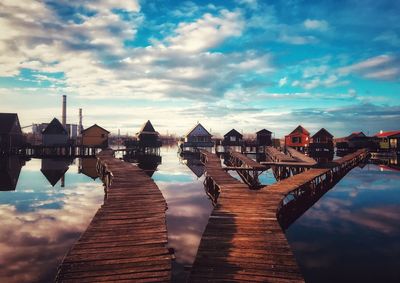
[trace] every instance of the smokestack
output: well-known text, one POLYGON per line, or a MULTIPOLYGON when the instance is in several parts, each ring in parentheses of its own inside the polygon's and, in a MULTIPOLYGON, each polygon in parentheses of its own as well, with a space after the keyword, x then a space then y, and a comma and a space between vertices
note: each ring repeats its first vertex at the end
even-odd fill
POLYGON ((82 108, 79 108, 79 124, 78 128, 79 126, 78 131, 79 135, 81 135, 83 129, 82 124, 82 108))
POLYGON ((65 129, 66 127, 66 102, 67 104, 66 99, 66 95, 63 95, 62 113, 62 124, 64 127, 65 129))

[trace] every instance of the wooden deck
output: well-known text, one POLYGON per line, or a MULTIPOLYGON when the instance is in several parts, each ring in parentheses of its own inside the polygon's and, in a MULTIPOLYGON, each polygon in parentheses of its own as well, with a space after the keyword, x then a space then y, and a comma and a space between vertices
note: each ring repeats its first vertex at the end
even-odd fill
POLYGON ((266 282, 300 282, 304 281, 278 219, 279 210, 284 204, 284 200, 288 194, 300 194, 302 190, 315 190, 327 183, 342 177, 368 155, 366 151, 359 151, 334 162, 330 168, 312 169, 257 191, 250 190, 241 183, 235 180, 226 172, 222 168, 218 157, 208 152, 202 152, 206 168, 206 185, 212 185, 220 192, 218 201, 203 235, 190 277, 190 282, 233 282, 237 281, 266 282))
POLYGON ((241 165, 246 168, 250 168, 254 170, 258 170, 262 171, 266 170, 266 167, 261 165, 257 162, 243 154, 238 152, 230 151, 229 153, 231 157, 232 157, 240 161, 241 165))
POLYGON ((113 282, 118 281, 133 282, 169 282, 171 278, 171 255, 167 248, 167 235, 165 213, 167 205, 160 191, 152 179, 136 166, 114 158, 111 151, 99 153, 98 158, 97 169, 106 186, 104 203, 97 212, 86 230, 65 257, 59 268, 56 282, 113 282))
POLYGON ((299 161, 290 156, 280 151, 273 147, 269 146, 265 148, 265 153, 267 157, 267 160, 274 162, 296 162, 299 161))
POLYGON ((314 159, 308 156, 307 156, 291 147, 286 147, 286 149, 289 155, 295 159, 296 159, 299 161, 304 163, 315 164, 317 163, 314 159))

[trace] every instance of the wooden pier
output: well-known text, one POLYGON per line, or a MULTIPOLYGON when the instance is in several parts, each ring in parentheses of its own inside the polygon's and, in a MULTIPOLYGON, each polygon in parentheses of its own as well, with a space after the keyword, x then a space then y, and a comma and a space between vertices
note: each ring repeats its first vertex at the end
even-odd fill
POLYGON ((268 166, 262 165, 243 154, 242 153, 229 151, 226 156, 225 163, 230 166, 234 167, 238 174, 241 178, 250 188, 255 189, 260 188, 261 184, 259 180, 259 175, 263 172, 270 168, 268 166))
POLYGON ((172 256, 167 247, 167 236, 165 212, 167 205, 160 191, 152 179, 136 166, 122 161, 113 157, 113 151, 102 151, 98 156, 97 170, 105 185, 105 202, 97 212, 86 230, 65 257, 59 268, 56 282, 112 282, 116 281, 137 282, 167 282, 171 280, 171 268, 172 256))
POLYGON ((242 185, 245 185, 233 179, 230 175, 222 169, 218 157, 208 152, 202 152, 202 159, 206 167, 206 185, 212 185, 219 193, 218 201, 210 217, 209 222, 203 235, 190 277, 190 282, 231 282, 240 281, 263 282, 300 282, 304 281, 279 221, 280 210, 289 202, 287 195, 300 196, 304 191, 317 190, 331 182, 336 182, 361 161, 368 157, 368 151, 361 150, 335 161, 329 168, 317 169, 312 169, 269 186, 257 191, 250 190, 242 185))

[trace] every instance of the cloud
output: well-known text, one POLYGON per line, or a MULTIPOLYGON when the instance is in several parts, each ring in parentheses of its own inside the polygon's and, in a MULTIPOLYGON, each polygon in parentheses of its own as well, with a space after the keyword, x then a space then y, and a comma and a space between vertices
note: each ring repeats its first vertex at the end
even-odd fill
POLYGON ((220 17, 216 17, 210 14, 206 14, 200 19, 194 22, 188 23, 181 23, 175 31, 177 35, 166 39, 169 49, 185 52, 197 52, 206 50, 215 47, 229 37, 235 36, 239 36, 244 26, 244 23, 238 12, 230 12, 222 9, 220 17))
POLYGON ((303 23, 304 27, 307 29, 311 30, 315 30, 326 31, 327 30, 329 25, 328 24, 325 20, 316 20, 306 19, 303 23))
POLYGON ((400 38, 398 34, 396 32, 392 31, 387 31, 383 33, 374 38, 374 41, 387 43, 395 47, 400 47, 400 38))
POLYGON ((287 84, 287 77, 284 77, 280 79, 279 82, 279 86, 282 87, 287 84))
POLYGON ((278 41, 280 41, 286 43, 297 45, 313 44, 318 42, 318 40, 316 37, 309 35, 291 35, 284 33, 283 33, 279 36, 278 41))
POLYGON ((381 80, 396 80, 400 74, 400 69, 398 66, 400 60, 396 57, 392 55, 379 55, 357 63, 344 67, 338 69, 338 72, 342 75, 347 75, 353 73, 360 75, 366 78, 369 78, 381 80))

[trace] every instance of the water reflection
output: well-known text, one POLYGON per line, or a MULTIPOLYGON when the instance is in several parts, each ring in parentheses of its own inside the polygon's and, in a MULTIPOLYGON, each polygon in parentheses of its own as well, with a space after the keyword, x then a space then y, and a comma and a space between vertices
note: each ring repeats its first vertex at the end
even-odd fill
POLYGON ((94 180, 95 180, 98 178, 97 169, 96 171, 97 158, 91 157, 87 158, 85 158, 79 159, 79 173, 81 173, 89 177, 94 180))
POLYGON ((158 166, 162 163, 162 159, 160 155, 156 154, 155 154, 133 153, 135 154, 126 154, 122 157, 124 161, 137 164, 140 169, 144 170, 146 174, 150 177, 152 177, 158 166))
POLYGON ((72 159, 56 159, 44 158, 41 162, 41 171, 48 181, 53 187, 61 180, 61 187, 65 187, 65 179, 64 174, 68 171, 69 167, 69 166, 72 162, 72 159))
POLYGON ((184 159, 180 161, 178 156, 176 147, 163 147, 161 150, 163 161, 154 174, 153 177, 158 186, 161 190, 168 204, 167 217, 167 222, 169 246, 174 249, 176 258, 173 264, 173 282, 186 282, 189 272, 189 268, 192 264, 195 258, 202 234, 208 222, 213 206, 204 190, 203 181, 204 177, 200 175, 201 169, 195 160, 184 159), (184 164, 190 164, 191 168, 184 164))
MULTIPOLYGON (((22 168, 18 165, 16 170, 12 168, 13 176, 19 176, 16 182, 15 191, 0 192, 0 217, 2 225, 0 235, 0 282, 52 282, 55 276, 57 268, 63 257, 85 229, 102 202, 104 193, 101 184, 92 180, 81 174, 77 174, 78 170, 76 163, 72 163, 67 173, 68 166, 71 161, 63 160, 46 160, 32 159, 22 168), (58 182, 65 173, 68 181, 64 188, 55 190, 51 187, 58 182)), ((12 161, 1 159, 1 172, 3 172, 4 164, 19 164, 12 161)), ((2 182, 4 174, 0 174, 2 182)))
POLYGON ((400 228, 398 224, 400 220, 400 192, 399 188, 400 180, 400 173, 395 171, 381 171, 381 167, 369 164, 362 168, 355 168, 344 177, 333 189, 329 191, 287 230, 287 237, 307 282, 398 282, 400 278, 399 261, 400 248, 398 244, 400 237, 400 228))
POLYGON ((9 157, 0 159, 0 191, 11 191, 15 190, 17 185, 21 169, 25 164, 25 160, 19 157, 15 156, 11 156, 9 157))

